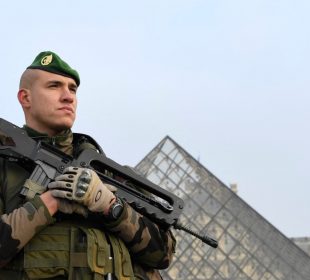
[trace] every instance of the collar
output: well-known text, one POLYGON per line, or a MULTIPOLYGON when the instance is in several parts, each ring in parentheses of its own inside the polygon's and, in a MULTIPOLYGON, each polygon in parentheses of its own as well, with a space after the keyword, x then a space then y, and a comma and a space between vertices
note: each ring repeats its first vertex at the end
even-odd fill
POLYGON ((25 130, 29 137, 30 137, 36 141, 40 141, 56 147, 62 151, 71 154, 72 152, 72 148, 73 134, 71 130, 72 129, 68 129, 59 134, 55 136, 51 137, 44 133, 41 133, 37 131, 26 125, 24 125, 23 128, 25 130))

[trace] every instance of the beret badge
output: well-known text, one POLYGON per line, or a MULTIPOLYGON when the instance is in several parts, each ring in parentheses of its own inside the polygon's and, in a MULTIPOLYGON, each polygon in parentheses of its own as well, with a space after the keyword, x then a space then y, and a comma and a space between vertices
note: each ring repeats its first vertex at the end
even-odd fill
POLYGON ((50 55, 48 55, 44 56, 41 60, 41 65, 45 66, 50 64, 52 62, 53 56, 51 53, 50 55))

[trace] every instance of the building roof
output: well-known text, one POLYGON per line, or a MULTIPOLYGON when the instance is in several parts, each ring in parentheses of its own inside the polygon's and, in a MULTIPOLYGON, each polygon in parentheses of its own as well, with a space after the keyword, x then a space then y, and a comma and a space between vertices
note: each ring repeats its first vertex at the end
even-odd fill
POLYGON ((180 221, 195 230, 205 233, 218 240, 219 244, 217 249, 204 245, 201 241, 182 231, 174 231, 177 240, 176 257, 169 269, 163 272, 164 279, 206 279, 219 280, 223 279, 238 280, 244 279, 293 280, 308 280, 310 273, 310 257, 291 240, 285 236, 220 180, 195 159, 171 138, 167 136, 135 167, 139 172, 154 183, 172 192, 184 200, 185 206, 183 213, 180 217, 180 221))

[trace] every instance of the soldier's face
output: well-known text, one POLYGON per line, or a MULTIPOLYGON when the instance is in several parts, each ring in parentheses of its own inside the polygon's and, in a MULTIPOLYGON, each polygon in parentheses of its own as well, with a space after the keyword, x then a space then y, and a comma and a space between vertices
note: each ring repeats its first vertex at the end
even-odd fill
POLYGON ((75 120, 76 115, 77 101, 76 95, 77 87, 75 81, 71 78, 39 70, 34 70, 38 76, 37 77, 32 84, 29 90, 29 96, 28 121, 26 117, 27 125, 41 132, 47 133, 52 136, 66 129, 71 128, 75 120))

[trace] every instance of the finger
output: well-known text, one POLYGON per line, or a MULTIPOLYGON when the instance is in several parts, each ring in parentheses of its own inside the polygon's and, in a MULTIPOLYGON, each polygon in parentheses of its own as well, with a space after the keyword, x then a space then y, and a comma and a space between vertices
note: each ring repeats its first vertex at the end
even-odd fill
POLYGON ((89 187, 89 184, 81 182, 80 181, 77 185, 77 188, 75 192, 75 196, 79 198, 82 198, 86 193, 89 187))
POLYGON ((72 192, 70 192, 62 190, 55 189, 51 191, 53 197, 62 198, 63 198, 67 199, 72 200, 72 192))
POLYGON ((54 181, 56 182, 52 182, 48 184, 48 188, 51 189, 61 189, 69 191, 73 192, 72 191, 73 187, 71 183, 63 181, 54 181))
POLYGON ((91 170, 88 169, 84 169, 86 170, 83 170, 81 174, 78 179, 78 180, 89 184, 91 182, 92 176, 91 170))
POLYGON ((58 202, 58 210, 61 212, 69 214, 72 214, 74 210, 72 206, 71 205, 71 201, 69 201, 66 199, 58 198, 57 196, 58 202))
POLYGON ((62 174, 58 176, 55 178, 55 181, 64 181, 73 182, 75 177, 73 174, 62 174))
POLYGON ((86 192, 88 190, 89 186, 89 184, 81 181, 80 180, 77 184, 77 190, 80 190, 86 192))
POLYGON ((63 173, 66 174, 64 173, 71 174, 75 174, 75 175, 79 173, 80 168, 76 167, 74 167, 70 166, 70 167, 65 168, 63 173))

